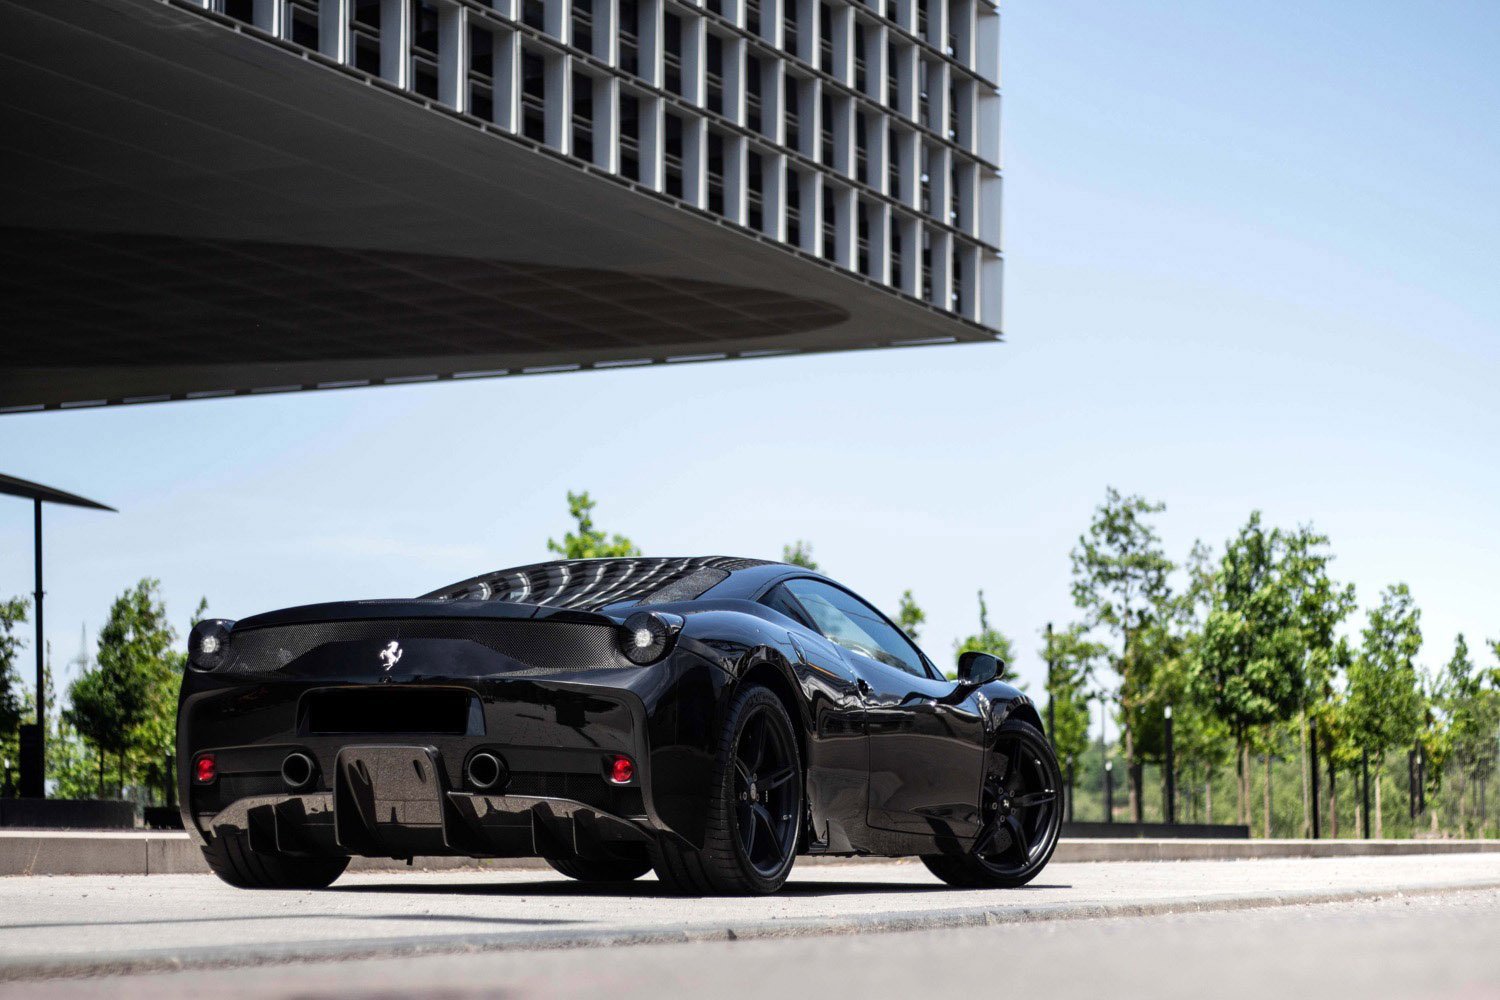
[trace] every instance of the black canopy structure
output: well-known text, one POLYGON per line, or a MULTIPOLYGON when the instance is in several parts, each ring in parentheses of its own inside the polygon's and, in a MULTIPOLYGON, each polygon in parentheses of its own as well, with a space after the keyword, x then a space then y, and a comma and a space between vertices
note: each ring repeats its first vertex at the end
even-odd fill
POLYGON ((72 493, 0 473, 0 493, 32 500, 34 507, 34 533, 36 688, 37 724, 21 727, 21 796, 28 798, 45 798, 45 656, 43 602, 43 556, 42 507, 48 503, 114 512, 115 508, 72 493))

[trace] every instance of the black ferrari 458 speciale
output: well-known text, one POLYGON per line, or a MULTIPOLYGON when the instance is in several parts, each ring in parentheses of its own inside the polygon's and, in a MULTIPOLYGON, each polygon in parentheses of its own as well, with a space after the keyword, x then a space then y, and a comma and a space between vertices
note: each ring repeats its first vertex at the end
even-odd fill
POLYGON ((1004 887, 1028 883, 1052 857, 1061 818, 1059 770, 1032 701, 999 678, 1003 664, 984 653, 966 653, 949 681, 898 627, 847 588, 797 566, 748 559, 704 557, 556 561, 486 574, 415 599, 331 603, 281 610, 238 621, 206 620, 192 630, 178 722, 182 814, 216 874, 241 887, 324 887, 337 879, 354 855, 393 858, 434 855, 540 857, 575 880, 623 881, 654 871, 670 890, 690 893, 767 894, 783 886, 797 855, 918 855, 936 876, 957 886, 1004 887))

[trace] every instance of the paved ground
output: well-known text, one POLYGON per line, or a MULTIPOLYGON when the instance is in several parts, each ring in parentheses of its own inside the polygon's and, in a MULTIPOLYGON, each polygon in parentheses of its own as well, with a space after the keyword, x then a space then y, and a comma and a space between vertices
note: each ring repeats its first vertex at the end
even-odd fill
MULTIPOLYGON (((781 895, 764 899, 685 899, 661 895, 650 878, 607 893, 539 872, 350 875, 322 893, 236 891, 207 876, 90 876, 0 879, 0 979, 333 958, 382 958, 394 955, 724 940, 837 933, 1038 923, 1052 919, 1187 912, 1333 900, 1399 892, 1410 896, 1481 887, 1500 890, 1500 859, 1492 854, 1413 857, 1158 863, 1053 864, 1034 887, 1011 891, 959 891, 938 884, 918 863, 825 866, 803 869, 781 895)), ((1500 926, 1488 926, 1492 951, 1500 926)))
POLYGON ((114 1000, 220 997, 377 998, 399 997, 654 1000, 665 998, 852 997, 879 998, 1044 997, 1048 1000, 1241 1000, 1263 1000, 1267 997, 1454 998, 1465 1000, 1500 997, 1500 891, 1459 891, 1442 894, 1251 910, 1072 921, 851 936, 655 945, 575 951, 514 952, 187 972, 87 980, 58 980, 0 985, 0 995, 43 1000, 73 996, 114 1000))

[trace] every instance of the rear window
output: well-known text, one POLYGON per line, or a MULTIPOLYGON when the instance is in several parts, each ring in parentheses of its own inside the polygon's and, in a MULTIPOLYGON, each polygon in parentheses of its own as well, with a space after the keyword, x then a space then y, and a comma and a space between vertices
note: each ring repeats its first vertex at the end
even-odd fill
POLYGON ((763 561, 723 557, 576 560, 552 562, 493 572, 433 592, 423 597, 456 600, 487 600, 583 610, 599 610, 607 607, 662 603, 695 599, 736 571, 763 561))

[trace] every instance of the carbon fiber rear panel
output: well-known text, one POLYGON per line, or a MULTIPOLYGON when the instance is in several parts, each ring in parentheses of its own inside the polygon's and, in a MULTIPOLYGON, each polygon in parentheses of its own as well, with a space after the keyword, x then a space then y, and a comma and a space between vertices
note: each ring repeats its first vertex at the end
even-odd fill
POLYGON ((230 660, 219 673, 256 673, 280 671, 317 648, 330 643, 358 641, 398 641, 412 639, 466 639, 487 647, 534 670, 593 669, 631 666, 618 651, 616 629, 607 625, 518 620, 378 619, 269 627, 233 633, 229 644, 230 660))

